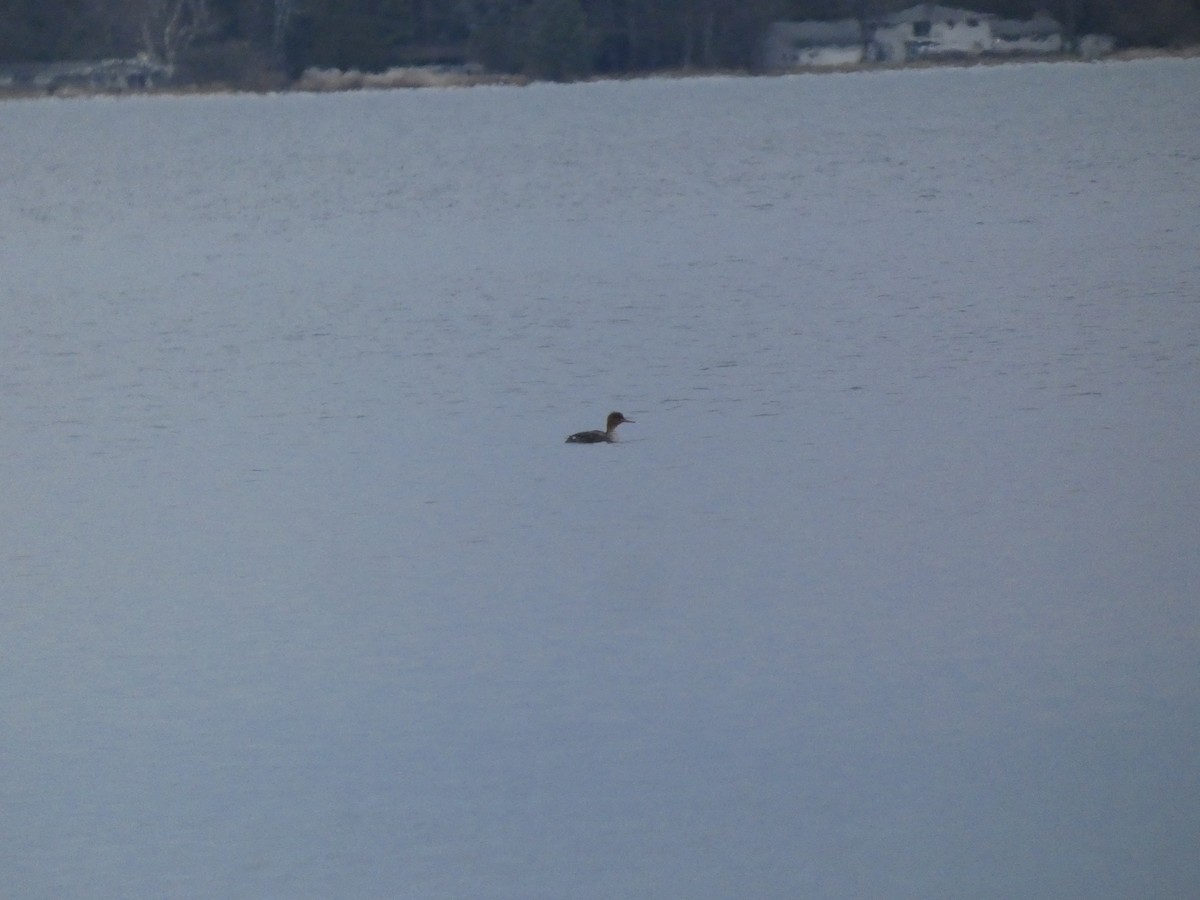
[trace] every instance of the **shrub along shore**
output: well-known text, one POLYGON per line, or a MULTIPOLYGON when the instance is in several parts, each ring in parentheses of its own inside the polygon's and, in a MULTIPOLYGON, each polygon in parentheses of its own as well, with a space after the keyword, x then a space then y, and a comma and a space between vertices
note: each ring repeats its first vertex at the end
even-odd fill
MULTIPOLYGON (((541 81, 530 76, 496 73, 458 67, 418 67, 394 67, 377 73, 348 70, 311 68, 292 81, 280 75, 259 77, 246 84, 220 81, 185 84, 168 83, 135 88, 69 84, 49 88, 0 82, 0 99, 95 96, 216 94, 225 93, 327 93, 352 91, 433 88, 460 88, 476 86, 524 86, 541 81)), ((965 67, 1041 63, 1124 61, 1164 58, 1200 58, 1200 45, 1180 48, 1131 48, 1112 52, 1097 60, 1084 60, 1073 54, 968 57, 929 59, 899 63, 865 62, 851 65, 799 67, 787 70, 766 72, 745 70, 691 68, 590 76, 571 80, 575 83, 630 80, 647 78, 734 77, 767 77, 801 74, 825 74, 947 67, 965 67)))

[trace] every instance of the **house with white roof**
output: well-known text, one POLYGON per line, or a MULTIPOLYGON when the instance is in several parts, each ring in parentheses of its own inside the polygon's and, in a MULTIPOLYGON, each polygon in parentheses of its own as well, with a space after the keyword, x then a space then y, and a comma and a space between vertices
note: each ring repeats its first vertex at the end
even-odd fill
MULTIPOLYGON (((766 70, 785 70, 803 67, 852 65, 864 62, 904 62, 920 59, 1054 53, 1065 51, 1064 27, 1044 11, 1027 20, 1005 20, 993 15, 931 3, 923 3, 870 21, 857 20, 776 22, 770 26, 763 39, 760 62, 766 70)), ((1101 45, 1098 38, 1092 56, 1111 51, 1111 45, 1101 45)), ((1090 38, 1083 38, 1080 53, 1090 38)))
POLYGON ((993 43, 991 24, 994 16, 932 3, 923 3, 880 18, 872 22, 873 44, 877 58, 883 61, 909 61, 922 58, 956 56, 977 56, 989 51, 993 43))
POLYGON ((1063 26, 1044 11, 1040 11, 1029 20, 1014 20, 996 19, 991 22, 993 41, 991 52, 997 54, 1060 53, 1065 47, 1063 26))
POLYGON ((808 66, 824 67, 859 64, 864 60, 866 44, 863 25, 857 18, 831 21, 773 22, 764 38, 761 61, 764 68, 777 70, 808 66))

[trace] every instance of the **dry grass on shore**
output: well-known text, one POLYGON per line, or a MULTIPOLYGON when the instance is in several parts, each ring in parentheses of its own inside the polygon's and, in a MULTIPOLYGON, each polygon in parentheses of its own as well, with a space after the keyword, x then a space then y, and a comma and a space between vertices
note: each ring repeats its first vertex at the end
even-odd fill
POLYGON ((529 83, 529 79, 521 76, 492 74, 459 70, 423 67, 395 67, 381 73, 366 73, 355 70, 321 69, 316 68, 308 69, 290 86, 291 90, 306 92, 334 92, 367 89, 408 89, 434 87, 464 87, 494 84, 521 85, 529 83))

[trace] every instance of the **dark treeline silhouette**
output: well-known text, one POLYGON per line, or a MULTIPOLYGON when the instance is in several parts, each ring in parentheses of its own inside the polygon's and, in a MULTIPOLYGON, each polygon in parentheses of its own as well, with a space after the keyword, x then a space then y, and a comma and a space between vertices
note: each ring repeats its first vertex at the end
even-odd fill
MULTIPOLYGON (((752 69, 761 35, 772 20, 869 18, 913 5, 913 0, 289 0, 0 0, 0 63, 129 57, 140 54, 179 68, 192 79, 243 82, 270 74, 293 77, 311 66, 376 71, 401 65, 474 63, 490 71, 553 79, 672 69, 752 69)), ((1068 41, 1085 32, 1111 34, 1120 46, 1171 46, 1200 42, 1200 0, 967 0, 943 4, 1022 19, 1044 10, 1064 24, 1068 41)))

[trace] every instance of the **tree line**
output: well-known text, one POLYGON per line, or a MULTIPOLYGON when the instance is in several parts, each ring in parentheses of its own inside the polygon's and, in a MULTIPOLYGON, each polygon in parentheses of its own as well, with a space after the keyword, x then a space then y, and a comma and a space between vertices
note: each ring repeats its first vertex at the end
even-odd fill
MULTIPOLYGON (((0 0, 0 63, 112 58, 144 54, 156 61, 180 67, 198 80, 244 80, 256 71, 294 77, 310 66, 375 71, 401 65, 474 63, 490 71, 553 79, 670 69, 752 69, 761 37, 770 22, 782 20, 870 18, 913 5, 914 0, 0 0)), ((1200 0, 963 0, 962 7, 1021 20, 1045 10, 1065 25, 1068 42, 1081 33, 1104 33, 1129 46, 1168 46, 1200 42, 1200 0)))

